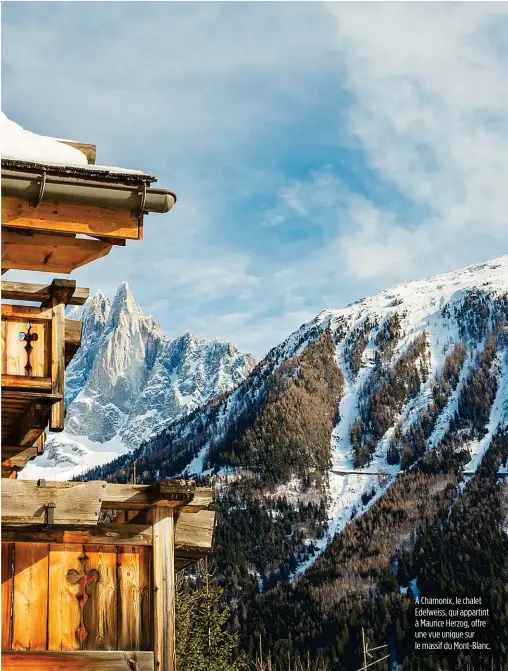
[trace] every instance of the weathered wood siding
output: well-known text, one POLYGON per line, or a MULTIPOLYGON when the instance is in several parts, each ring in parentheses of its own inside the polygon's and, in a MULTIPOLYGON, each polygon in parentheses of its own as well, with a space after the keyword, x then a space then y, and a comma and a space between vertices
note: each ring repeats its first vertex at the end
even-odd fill
POLYGON ((151 632, 153 624, 150 569, 152 549, 148 547, 102 545, 20 543, 2 543, 2 649, 17 651, 52 651, 56 652, 136 650, 147 651, 152 649, 151 632), (86 587, 86 600, 80 597, 83 575, 92 577, 86 587), (83 625, 87 633, 83 638, 83 625))

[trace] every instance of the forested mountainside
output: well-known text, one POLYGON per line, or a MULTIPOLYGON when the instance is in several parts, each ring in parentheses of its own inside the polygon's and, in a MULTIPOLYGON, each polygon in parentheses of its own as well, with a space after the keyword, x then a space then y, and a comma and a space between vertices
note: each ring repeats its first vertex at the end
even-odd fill
POLYGON ((27 478, 67 479, 92 464, 107 463, 119 455, 135 448, 144 440, 161 431, 173 421, 221 393, 231 390, 249 374, 255 364, 253 357, 239 352, 232 344, 217 340, 196 339, 190 332, 176 338, 168 338, 151 315, 145 316, 137 304, 127 284, 122 283, 112 301, 101 292, 90 298, 82 308, 74 308, 68 317, 83 319, 82 344, 66 371, 66 412, 65 432, 49 437, 44 455, 29 464, 23 473, 27 478))
POLYGON ((389 643, 391 668, 416 669, 505 669, 507 664, 508 616, 505 588, 507 581, 506 488, 500 474, 507 470, 508 378, 508 257, 422 281, 404 283, 342 309, 324 311, 268 354, 238 387, 211 400, 112 463, 88 472, 86 478, 130 479, 133 459, 143 481, 186 474, 213 481, 221 518, 216 537, 215 562, 230 594, 240 597, 236 621, 241 630, 243 648, 253 650, 260 634, 278 661, 285 660, 290 649, 324 659, 334 671, 358 669, 361 624, 378 643, 389 643), (491 652, 458 654, 439 665, 431 655, 413 658, 409 615, 415 594, 470 596, 472 589, 482 594, 494 614, 489 631, 495 638, 491 652))

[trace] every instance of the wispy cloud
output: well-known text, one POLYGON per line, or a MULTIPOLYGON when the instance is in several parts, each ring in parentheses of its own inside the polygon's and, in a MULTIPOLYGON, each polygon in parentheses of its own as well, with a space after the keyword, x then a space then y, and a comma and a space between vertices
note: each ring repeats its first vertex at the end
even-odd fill
POLYGON ((7 3, 3 8, 3 110, 32 131, 96 142, 99 162, 125 165, 157 174, 160 185, 175 188, 180 200, 168 216, 147 218, 144 243, 129 245, 75 274, 80 283, 113 292, 121 280, 128 280, 144 310, 153 312, 167 333, 175 335, 188 328, 206 336, 228 339, 259 356, 324 307, 336 307, 398 281, 445 271, 503 253, 508 237, 508 90, 508 11, 506 3, 38 3, 7 3))

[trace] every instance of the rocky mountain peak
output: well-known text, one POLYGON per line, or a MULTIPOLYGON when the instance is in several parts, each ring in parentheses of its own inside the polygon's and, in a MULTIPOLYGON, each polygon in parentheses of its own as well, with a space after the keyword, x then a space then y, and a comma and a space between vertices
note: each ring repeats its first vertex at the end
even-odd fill
POLYGON ((25 469, 26 477, 41 468, 46 472, 55 469, 49 477, 68 477, 79 471, 132 449, 155 432, 160 431, 177 418, 225 391, 229 391, 246 378, 255 364, 252 356, 242 354, 229 343, 196 338, 190 331, 176 338, 168 338, 153 317, 144 315, 127 283, 122 282, 112 302, 102 291, 90 297, 83 307, 70 313, 70 318, 81 318, 83 323, 82 344, 67 370, 66 383, 67 416, 65 430, 62 434, 49 436, 47 453, 25 469))

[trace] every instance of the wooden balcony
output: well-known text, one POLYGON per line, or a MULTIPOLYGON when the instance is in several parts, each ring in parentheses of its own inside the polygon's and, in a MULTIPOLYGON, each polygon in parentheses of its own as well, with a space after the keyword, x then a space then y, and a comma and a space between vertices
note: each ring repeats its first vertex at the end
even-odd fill
POLYGON ((62 431, 64 426, 64 384, 65 368, 79 347, 81 338, 81 322, 65 319, 65 307, 69 304, 83 304, 88 294, 87 290, 77 289, 74 281, 56 280, 50 285, 2 282, 2 294, 5 299, 36 302, 40 305, 2 304, 2 323, 1 328, 2 350, 1 370, 2 378, 2 464, 3 476, 22 469, 27 461, 43 451, 46 426, 51 431, 62 431))
POLYGON ((211 488, 196 488, 193 481, 162 481, 147 485, 113 484, 101 481, 83 483, 6 480, 2 489, 2 669, 30 669, 34 671, 75 669, 105 671, 136 669, 140 671, 175 671, 175 571, 209 554, 212 548, 216 513, 207 509, 213 500, 211 488), (115 515, 114 522, 102 523, 103 514, 115 515))

